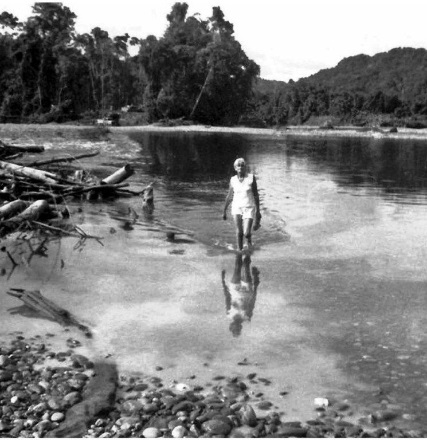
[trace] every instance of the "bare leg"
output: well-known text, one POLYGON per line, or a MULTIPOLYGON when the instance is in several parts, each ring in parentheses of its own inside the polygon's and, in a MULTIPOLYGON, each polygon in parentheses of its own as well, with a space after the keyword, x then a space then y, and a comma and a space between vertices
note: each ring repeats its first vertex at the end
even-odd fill
POLYGON ((247 241, 248 247, 248 248, 252 247, 252 231, 253 219, 244 219, 243 222, 243 233, 247 241))
POLYGON ((240 253, 236 255, 234 270, 232 280, 231 278, 231 282, 235 284, 239 284, 241 281, 242 258, 242 254, 240 253))
POLYGON ((243 250, 243 227, 242 216, 238 214, 233 216, 234 221, 236 228, 236 232, 237 246, 239 250, 243 250))
POLYGON ((244 269, 243 273, 242 280, 243 281, 249 284, 253 283, 252 282, 251 270, 250 269, 251 260, 249 255, 245 255, 245 256, 243 259, 243 265, 244 269))

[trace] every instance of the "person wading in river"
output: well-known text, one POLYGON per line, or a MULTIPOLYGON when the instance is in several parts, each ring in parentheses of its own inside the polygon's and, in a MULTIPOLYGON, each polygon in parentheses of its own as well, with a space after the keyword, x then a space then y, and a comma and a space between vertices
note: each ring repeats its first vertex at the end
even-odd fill
POLYGON ((243 158, 237 158, 234 163, 234 168, 237 174, 230 179, 229 191, 226 198, 223 214, 223 219, 227 220, 227 209, 230 204, 232 205, 231 210, 236 229, 237 247, 239 251, 243 251, 243 237, 246 238, 248 249, 250 250, 252 246, 252 226, 255 231, 260 227, 261 216, 259 206, 259 197, 255 175, 247 173, 246 163, 243 158))

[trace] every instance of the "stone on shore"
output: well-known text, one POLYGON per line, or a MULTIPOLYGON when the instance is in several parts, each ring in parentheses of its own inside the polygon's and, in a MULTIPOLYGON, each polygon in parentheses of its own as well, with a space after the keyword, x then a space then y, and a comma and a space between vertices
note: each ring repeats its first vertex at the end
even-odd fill
POLYGON ((142 433, 143 437, 148 438, 157 438, 162 436, 162 434, 160 430, 156 428, 152 427, 144 429, 142 433))

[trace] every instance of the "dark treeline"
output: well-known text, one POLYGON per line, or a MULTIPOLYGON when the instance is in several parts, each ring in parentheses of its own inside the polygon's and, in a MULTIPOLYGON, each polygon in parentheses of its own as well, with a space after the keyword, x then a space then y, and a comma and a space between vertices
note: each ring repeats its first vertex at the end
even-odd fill
POLYGON ((427 119, 427 51, 423 49, 400 48, 372 56, 360 55, 344 59, 334 68, 322 70, 310 77, 286 83, 259 79, 260 67, 248 58, 234 35, 233 25, 227 21, 219 7, 212 7, 212 17, 203 20, 198 14, 189 17, 187 3, 175 3, 166 18, 166 29, 161 38, 151 35, 144 39, 123 35, 113 37, 97 26, 84 35, 75 31, 76 14, 61 3, 34 3, 32 15, 23 23, 6 11, 0 13, 0 122, 60 122, 79 119, 86 121, 128 108, 139 112, 138 123, 150 123, 160 120, 184 119, 205 124, 275 126, 295 124, 326 124, 387 125, 424 127, 427 119))
POLYGON ((407 125, 416 128, 424 127, 427 114, 427 53, 425 49, 397 48, 385 53, 380 53, 373 56, 361 55, 345 58, 334 68, 322 70, 312 76, 296 81, 285 82, 260 80, 257 86, 251 114, 253 119, 265 121, 267 125, 302 124, 317 120, 332 120, 337 123, 350 123, 358 125, 372 124, 383 125, 407 125))
POLYGON ((61 3, 34 3, 33 15, 23 22, 4 10, 0 15, 0 119, 4 122, 58 122, 80 118, 97 117, 129 105, 143 112, 146 123, 163 118, 184 118, 211 124, 235 124, 245 110, 253 88, 253 83, 259 74, 259 66, 248 58, 233 34, 233 25, 225 19, 220 7, 212 8, 212 16, 203 21, 198 14, 187 17, 188 4, 176 3, 166 17, 168 24, 164 35, 159 38, 151 35, 144 39, 133 38, 127 34, 111 38, 107 32, 96 26, 89 34, 77 34, 74 27, 77 16, 61 3), (131 46, 137 46, 138 54, 131 57, 129 50, 131 46))

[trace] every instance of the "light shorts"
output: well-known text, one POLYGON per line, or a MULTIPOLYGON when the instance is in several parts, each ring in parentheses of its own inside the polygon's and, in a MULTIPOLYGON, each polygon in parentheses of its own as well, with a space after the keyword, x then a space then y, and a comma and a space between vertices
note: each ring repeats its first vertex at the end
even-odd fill
POLYGON ((244 219, 255 219, 256 209, 256 207, 245 207, 241 208, 232 206, 231 213, 233 216, 236 215, 241 215, 243 220, 244 219))

